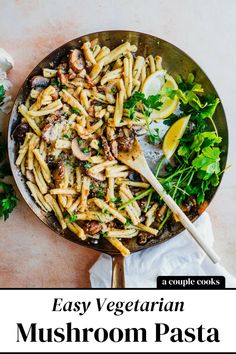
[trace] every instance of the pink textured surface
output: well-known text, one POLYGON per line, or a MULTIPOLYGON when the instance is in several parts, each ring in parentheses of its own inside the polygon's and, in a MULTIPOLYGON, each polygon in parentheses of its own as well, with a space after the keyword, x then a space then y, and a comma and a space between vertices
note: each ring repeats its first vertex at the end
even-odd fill
MULTIPOLYGON (((90 287, 88 270, 100 254, 94 251, 81 247, 59 237, 45 226, 33 213, 19 195, 18 205, 11 217, 4 223, 0 221, 0 287, 90 287)), ((1 1, 1 18, 0 25, 1 33, 6 34, 1 39, 1 46, 11 53, 16 65, 9 75, 13 85, 12 93, 14 98, 25 78, 38 62, 53 50, 67 41, 79 35, 76 17, 69 16, 69 7, 65 6, 66 12, 55 14, 51 20, 51 14, 54 6, 53 2, 45 7, 46 1, 1 1), (8 26, 10 21, 13 26, 8 26), (68 21, 63 19, 68 17, 68 21)))

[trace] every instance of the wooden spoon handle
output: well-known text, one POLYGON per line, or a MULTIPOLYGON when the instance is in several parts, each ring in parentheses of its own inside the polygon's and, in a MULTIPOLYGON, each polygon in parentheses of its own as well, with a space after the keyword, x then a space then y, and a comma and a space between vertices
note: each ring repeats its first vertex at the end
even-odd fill
POLYGON ((124 267, 124 257, 121 255, 117 255, 112 257, 112 274, 111 287, 114 288, 125 288, 125 284, 124 267))
POLYGON ((150 183, 157 192, 163 199, 167 205, 178 218, 182 224, 189 232, 193 237, 198 244, 202 248, 212 261, 213 263, 217 263, 220 259, 218 255, 214 252, 214 250, 209 247, 201 237, 197 229, 181 209, 176 203, 171 196, 166 193, 163 187, 160 183, 152 173, 151 170, 145 169, 144 176, 150 183))

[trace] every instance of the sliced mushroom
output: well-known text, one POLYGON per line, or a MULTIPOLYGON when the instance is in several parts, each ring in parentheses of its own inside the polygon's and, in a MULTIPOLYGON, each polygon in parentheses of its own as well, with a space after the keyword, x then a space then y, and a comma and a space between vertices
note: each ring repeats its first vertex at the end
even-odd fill
POLYGON ((68 75, 63 73, 63 72, 60 68, 58 71, 58 76, 61 84, 67 86, 68 86, 68 75))
POLYGON ((30 182, 35 183, 36 183, 35 180, 34 174, 32 173, 33 172, 27 169, 26 172, 26 177, 30 182))
POLYGON ((143 245, 147 243, 152 237, 153 239, 153 235, 146 232, 139 232, 137 239, 138 246, 139 245, 143 245))
POLYGON ((55 113, 49 115, 46 120, 47 123, 54 123, 60 119, 60 116, 56 114, 55 115, 56 111, 55 113))
POLYGON ((89 221, 84 224, 83 228, 86 234, 94 235, 98 233, 102 230, 102 224, 96 221, 89 221))
POLYGON ((59 96, 59 93, 56 89, 55 91, 51 96, 53 100, 57 100, 59 96))
POLYGON ((28 124, 26 123, 21 123, 14 129, 13 136, 14 138, 17 143, 23 143, 27 132, 29 132, 30 128, 28 124))
POLYGON ((56 141, 57 137, 58 137, 54 128, 54 125, 51 123, 49 123, 45 125, 42 131, 42 139, 48 143, 51 143, 56 141))
POLYGON ((114 158, 112 154, 109 146, 108 143, 107 139, 103 136, 101 136, 101 141, 103 150, 106 157, 109 161, 113 160, 114 158))
POLYGON ((90 156, 91 158, 91 153, 90 151, 87 153, 82 152, 81 148, 78 142, 78 138, 74 138, 72 141, 71 146, 72 152, 75 157, 79 160, 81 161, 85 161, 89 159, 90 156))
POLYGON ((205 211, 208 206, 208 202, 205 200, 204 202, 200 204, 198 210, 198 214, 200 215, 205 211))
POLYGON ((65 165, 63 160, 59 160, 59 161, 56 168, 55 169, 53 173, 53 178, 55 182, 56 186, 57 185, 64 179, 65 173, 65 165))
POLYGON ((117 158, 118 154, 118 144, 116 140, 112 140, 111 142, 110 140, 110 147, 112 155, 116 158, 117 158))
POLYGON ((44 77, 45 76, 37 75, 35 76, 33 76, 30 81, 32 89, 33 88, 42 87, 46 87, 48 86, 50 81, 49 79, 44 77))
POLYGON ((146 134, 147 129, 146 128, 145 126, 133 126, 133 129, 136 135, 139 136, 146 134))
POLYGON ((139 183, 140 179, 140 174, 138 172, 131 170, 133 171, 130 171, 127 178, 132 181, 138 181, 139 183))
POLYGON ((117 140, 119 150, 127 152, 132 150, 134 143, 134 131, 131 129, 124 128, 119 131, 119 132, 117 140))
POLYGON ((79 73, 85 66, 85 62, 81 51, 77 49, 75 49, 70 53, 69 58, 69 65, 75 73, 79 73))
POLYGON ((158 222, 159 220, 161 221, 163 220, 165 215, 168 208, 166 204, 165 204, 159 208, 157 212, 157 218, 158 222))
POLYGON ((54 155, 48 155, 47 158, 47 164, 50 170, 53 171, 57 168, 58 162, 56 160, 54 155))
POLYGON ((192 208, 196 207, 197 203, 196 204, 196 199, 192 196, 186 200, 185 203, 181 203, 180 208, 181 206, 182 211, 186 212, 184 213, 188 213, 190 212, 192 208))
POLYGON ((72 72, 69 73, 68 78, 70 80, 71 80, 75 79, 77 75, 76 74, 72 69, 69 70, 72 72))
POLYGON ((89 86, 89 88, 95 88, 96 87, 96 83, 93 82, 89 76, 90 75, 85 75, 85 80, 86 82, 89 86))
POLYGON ((100 172, 101 173, 97 173, 95 174, 91 173, 90 169, 89 169, 86 171, 87 175, 96 180, 101 181, 105 181, 106 179, 105 175, 104 174, 100 172))

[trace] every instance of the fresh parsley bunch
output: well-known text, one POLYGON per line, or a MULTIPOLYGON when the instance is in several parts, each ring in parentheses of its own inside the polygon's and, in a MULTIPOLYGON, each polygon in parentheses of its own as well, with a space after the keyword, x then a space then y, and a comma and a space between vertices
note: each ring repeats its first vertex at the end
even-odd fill
MULTIPOLYGON (((212 187, 216 187, 219 183, 219 177, 222 172, 220 166, 220 155, 222 151, 220 144, 222 139, 218 134, 213 118, 219 99, 213 95, 204 95, 204 91, 201 85, 195 81, 194 75, 190 73, 186 81, 179 75, 176 80, 179 88, 176 92, 180 100, 180 115, 183 116, 190 115, 190 121, 184 135, 180 141, 178 149, 174 157, 174 170, 167 177, 162 179, 162 183, 172 183, 172 188, 168 191, 173 194, 173 189, 178 181, 178 186, 175 195, 176 200, 179 204, 191 195, 195 195, 198 205, 204 202, 206 192, 212 187)), ((164 124, 171 125, 181 117, 178 115, 172 114, 169 118, 164 120, 164 124)))
MULTIPOLYGON (((168 89, 160 91, 157 95, 146 98, 143 93, 137 92, 128 100, 124 104, 124 108, 128 109, 130 118, 135 120, 135 112, 137 109, 144 114, 150 143, 161 142, 158 129, 153 133, 150 128, 150 123, 149 119, 152 109, 160 109, 162 95, 165 95, 172 99, 177 95, 179 99, 179 112, 163 120, 164 124, 170 126, 181 117, 190 115, 190 120, 184 135, 180 141, 178 149, 174 155, 172 163, 168 163, 165 167, 166 175, 159 177, 160 166, 164 164, 164 158, 160 160, 156 176, 162 184, 165 189, 179 205, 192 196, 194 196, 198 205, 204 202, 208 191, 219 184, 220 176, 223 172, 220 166, 220 156, 222 152, 221 145, 222 138, 218 134, 214 121, 213 116, 220 101, 219 98, 209 94, 204 94, 204 90, 200 83, 196 83, 194 74, 190 73, 186 80, 180 76, 177 76, 176 81, 178 84, 178 90, 168 89)), ((148 205, 153 197, 163 204, 159 196, 153 192, 151 188, 145 195, 146 197, 148 192, 148 205)), ((162 228, 171 214, 169 209, 161 225, 162 228)))
POLYGON ((0 181, 0 217, 3 217, 5 221, 6 220, 15 207, 17 203, 17 200, 14 189, 13 189, 12 185, 6 183, 2 181, 0 181))

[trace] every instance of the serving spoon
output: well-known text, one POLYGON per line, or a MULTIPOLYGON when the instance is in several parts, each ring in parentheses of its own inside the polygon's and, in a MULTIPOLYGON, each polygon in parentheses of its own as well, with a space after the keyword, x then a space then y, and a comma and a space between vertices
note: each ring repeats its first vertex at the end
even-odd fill
POLYGON ((161 184, 158 180, 154 175, 148 165, 140 145, 136 137, 134 143, 132 150, 128 152, 119 151, 117 159, 131 168, 143 176, 152 186, 161 197, 166 204, 177 217, 183 226, 187 229, 194 239, 212 261, 213 263, 217 263, 220 259, 213 249, 209 247, 201 236, 199 232, 194 225, 181 209, 170 195, 166 192, 161 184))

